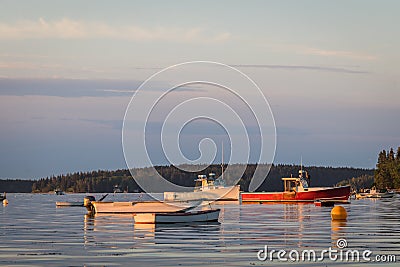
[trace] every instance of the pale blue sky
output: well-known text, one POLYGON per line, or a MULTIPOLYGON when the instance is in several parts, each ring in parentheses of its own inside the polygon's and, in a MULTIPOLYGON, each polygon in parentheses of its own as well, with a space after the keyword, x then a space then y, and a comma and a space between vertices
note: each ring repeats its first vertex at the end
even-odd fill
MULTIPOLYGON (((399 103, 400 95, 399 60, 400 34, 399 1, 161 1, 50 1, 0 1, 0 121, 1 125, 0 146, 0 178, 36 178, 53 174, 84 170, 125 168, 121 145, 121 122, 132 93, 142 81, 161 69, 177 63, 195 60, 211 60, 235 66, 248 75, 258 84, 270 103, 277 126, 277 146, 276 163, 299 163, 301 155, 305 164, 339 166, 374 167, 378 151, 400 145, 399 103)), ((190 155, 190 146, 184 149, 190 157, 196 157, 197 150, 190 155)), ((155 161, 165 164, 162 157, 155 161)), ((160 89, 164 86, 163 81, 159 81, 160 89)))

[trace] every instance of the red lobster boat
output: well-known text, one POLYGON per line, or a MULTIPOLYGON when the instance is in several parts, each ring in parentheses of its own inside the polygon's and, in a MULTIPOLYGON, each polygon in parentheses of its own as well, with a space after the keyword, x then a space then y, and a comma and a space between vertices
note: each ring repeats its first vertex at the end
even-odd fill
POLYGON ((350 195, 350 186, 332 187, 309 187, 309 181, 307 172, 303 170, 299 170, 299 177, 282 178, 284 185, 284 192, 241 192, 241 202, 313 202, 316 200, 320 200, 338 202, 347 202, 350 195))

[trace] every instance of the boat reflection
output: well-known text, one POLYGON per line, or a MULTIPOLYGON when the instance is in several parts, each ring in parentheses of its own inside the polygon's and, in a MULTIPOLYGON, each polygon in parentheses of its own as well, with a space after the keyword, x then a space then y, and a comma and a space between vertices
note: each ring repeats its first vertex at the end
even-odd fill
POLYGON ((84 232, 83 239, 84 237, 84 242, 85 248, 87 244, 91 242, 94 242, 93 235, 87 233, 93 231, 94 227, 94 215, 92 214, 85 214, 84 217, 84 232))
POLYGON ((297 240, 296 246, 301 247, 304 245, 303 239, 305 239, 304 233, 307 226, 310 222, 311 218, 310 214, 311 214, 310 210, 313 206, 309 204, 303 203, 297 204, 283 204, 283 218, 284 224, 288 226, 285 227, 283 235, 286 240, 297 240))
POLYGON ((88 213, 84 215, 84 224, 83 228, 84 232, 84 241, 85 247, 91 246, 111 246, 108 244, 114 243, 125 242, 129 242, 133 239, 133 235, 132 228, 134 223, 132 214, 121 214, 105 215, 88 213))
POLYGON ((332 220, 331 223, 331 237, 332 247, 337 247, 337 240, 341 239, 346 237, 347 221, 343 220, 332 220))
POLYGON ((171 242, 175 243, 177 236, 180 236, 179 240, 183 242, 190 242, 190 240, 198 240, 199 236, 203 236, 205 244, 208 238, 219 241, 221 235, 221 226, 219 222, 210 222, 206 223, 202 222, 186 224, 182 223, 170 224, 134 224, 133 214, 91 214, 89 213, 84 216, 83 236, 85 249, 89 249, 101 246, 117 249, 123 249, 142 248, 149 245, 164 244, 171 242))

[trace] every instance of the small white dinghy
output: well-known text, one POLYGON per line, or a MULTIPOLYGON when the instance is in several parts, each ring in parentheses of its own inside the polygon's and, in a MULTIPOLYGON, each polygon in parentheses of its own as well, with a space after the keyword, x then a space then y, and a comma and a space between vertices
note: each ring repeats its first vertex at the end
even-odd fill
POLYGON ((156 224, 179 223, 204 222, 217 222, 219 217, 220 209, 213 209, 209 210, 188 212, 183 212, 161 213, 138 213, 134 215, 134 219, 135 223, 140 224, 156 224))

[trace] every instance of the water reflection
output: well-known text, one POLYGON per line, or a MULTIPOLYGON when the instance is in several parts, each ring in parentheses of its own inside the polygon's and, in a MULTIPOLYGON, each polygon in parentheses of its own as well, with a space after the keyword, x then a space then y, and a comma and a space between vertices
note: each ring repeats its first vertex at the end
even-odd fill
MULTIPOLYGON (((399 226, 400 216, 399 210, 400 198, 394 198, 390 200, 357 200, 345 206, 348 213, 348 221, 331 222, 330 207, 316 207, 312 205, 288 205, 284 204, 264 205, 239 205, 231 203, 215 204, 215 208, 221 208, 220 224, 164 225, 134 225, 133 215, 87 215, 84 208, 76 207, 57 209, 54 202, 61 200, 60 196, 33 194, 10 194, 10 203, 8 207, 0 207, 0 266, 20 265, 22 266, 43 265, 60 266, 71 265, 75 266, 90 265, 176 266, 180 264, 187 266, 197 265, 212 266, 239 266, 260 265, 255 254, 266 245, 272 249, 313 249, 320 251, 336 244, 337 239, 345 237, 351 249, 369 249, 376 254, 395 254, 400 260, 400 230, 399 226)), ((72 195, 67 197, 81 201, 84 195, 72 195)))
POLYGON ((342 239, 342 238, 346 239, 346 233, 347 225, 347 221, 343 220, 332 220, 331 223, 331 246, 333 247, 337 247, 337 240, 342 239))
MULTIPOLYGON (((205 245, 208 239, 212 239, 219 240, 221 233, 221 224, 217 222, 181 224, 134 224, 134 222, 132 214, 84 214, 84 220, 83 235, 85 247, 96 246, 107 244, 111 240, 116 244, 121 244, 126 245, 130 244, 137 249, 140 245, 161 244, 171 243, 173 245, 186 243, 191 244, 196 243, 200 237, 205 245)), ((222 211, 220 217, 223 221, 223 213, 222 211)))
POLYGON ((91 242, 94 242, 93 235, 87 233, 94 230, 94 215, 89 213, 84 215, 84 226, 83 231, 84 229, 84 234, 83 234, 85 249, 86 247, 86 245, 91 242))
POLYGON ((142 240, 151 241, 154 245, 155 243, 155 233, 156 225, 154 224, 134 224, 134 239, 137 240, 142 240))

